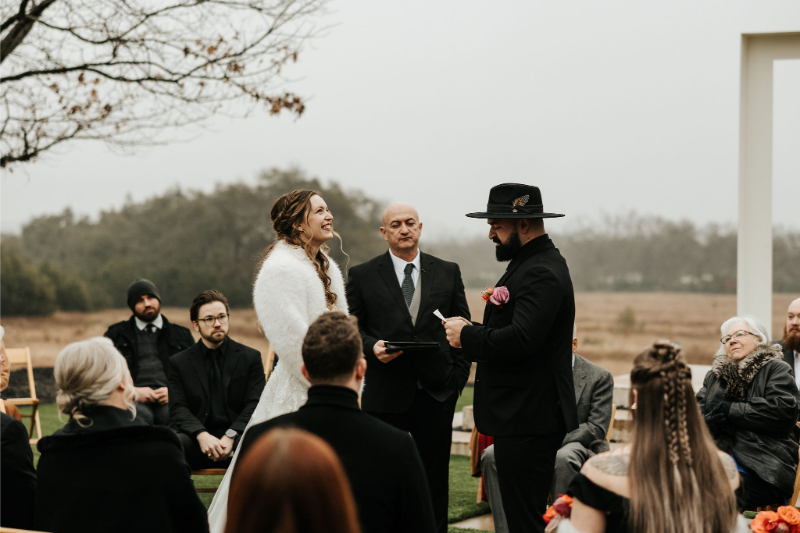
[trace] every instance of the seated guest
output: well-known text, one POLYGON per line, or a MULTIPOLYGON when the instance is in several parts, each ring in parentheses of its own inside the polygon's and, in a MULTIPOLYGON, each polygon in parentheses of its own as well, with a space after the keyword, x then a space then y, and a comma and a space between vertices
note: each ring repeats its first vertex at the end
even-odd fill
MULTIPOLYGON (((0 392, 4 391, 9 386, 10 372, 10 361, 7 357, 5 352, 4 335, 4 328, 0 325, 0 392)), ((21 422, 22 418, 17 407, 5 400, 1 400, 0 403, 0 413, 4 413, 9 415, 17 420, 21 422)))
POLYGON ((132 283, 127 290, 127 302, 134 314, 130 319, 110 326, 104 335, 112 340, 117 349, 126 359, 136 389, 137 413, 139 418, 151 424, 162 425, 169 425, 169 409, 168 378, 167 374, 169 357, 188 348, 195 343, 189 329, 169 322, 160 312, 161 308, 160 293, 150 280, 141 279, 132 283))
POLYGON ((33 527, 34 498, 37 480, 33 462, 33 456, 29 441, 28 433, 24 425, 19 421, 4 413, 0 413, 0 474, 0 522, 0 526, 10 528, 29 529, 33 527))
POLYGON ((274 429, 259 437, 250 448, 237 467, 240 471, 231 484, 225 533, 360 533, 355 505, 349 483, 337 455, 325 441, 315 435, 299 429, 274 429))
POLYGON ((745 511, 769 505, 786 505, 793 491, 795 475, 798 467, 798 441, 794 433, 800 410, 800 395, 789 365, 785 362, 779 346, 770 344, 767 329, 752 315, 728 319, 721 327, 721 345, 697 398, 706 423, 720 450, 730 453, 742 477, 743 499, 740 503, 745 511))
MULTIPOLYGON (((596 454, 611 450, 606 435, 611 420, 614 382, 610 372, 575 353, 578 345, 577 330, 574 324, 573 330, 572 357, 573 377, 578 415, 579 427, 566 435, 556 457, 555 470, 551 492, 553 498, 565 493, 575 475, 579 472, 586 460, 596 454)), ((497 476, 493 444, 484 450, 481 457, 481 470, 483 474, 484 485, 491 508, 496 532, 501 533, 509 531, 504 514, 497 476)))
POLYGON ((209 290, 201 293, 194 300, 190 309, 192 325, 202 338, 195 345, 171 358, 169 365, 170 415, 172 423, 182 442, 187 461, 193 469, 226 467, 257 405, 265 384, 265 375, 260 353, 229 338, 229 309, 227 300, 219 291, 209 290))
POLYGON ((108 339, 97 337, 68 345, 58 356, 55 363, 54 376, 58 389, 57 402, 60 413, 70 416, 67 425, 37 443, 40 454, 33 529, 63 533, 208 532, 207 513, 196 492, 177 435, 169 428, 153 426, 136 417, 135 391, 125 360, 108 339))
MULTIPOLYGON (((415 445, 408 433, 395 428, 361 411, 358 404, 358 396, 366 369, 361 337, 355 319, 340 312, 328 312, 316 319, 309 328, 302 346, 303 363, 301 371, 311 384, 307 403, 296 412, 283 415, 251 427, 244 436, 240 452, 246 459, 249 447, 253 446, 260 436, 273 428, 291 426, 311 432, 326 441, 338 455, 349 480, 357 506, 361 528, 364 533, 433 533, 434 527, 432 504, 423 467, 415 445)), ((240 463, 235 466, 233 484, 247 469, 240 463)))
POLYGON ((666 341, 658 341, 635 358, 631 376, 630 408, 633 415, 633 426, 629 444, 617 450, 596 455, 588 460, 567 491, 573 498, 569 527, 562 521, 558 532, 577 530, 584 533, 609 532, 710 533, 731 533, 748 527, 737 523, 736 498, 734 492, 740 481, 732 458, 716 448, 698 410, 691 383, 691 371, 679 354, 680 348, 666 341))
POLYGON ((800 388, 800 297, 791 302, 787 310, 787 318, 784 326, 783 339, 777 344, 781 345, 784 361, 792 368, 794 377, 799 390, 800 388))

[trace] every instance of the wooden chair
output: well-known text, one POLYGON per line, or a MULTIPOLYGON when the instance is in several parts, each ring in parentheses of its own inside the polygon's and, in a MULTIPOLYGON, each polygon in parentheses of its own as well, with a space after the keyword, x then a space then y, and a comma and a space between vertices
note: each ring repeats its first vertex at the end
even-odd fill
MULTIPOLYGON (((793 493, 791 498, 789 501, 789 505, 795 506, 800 508, 800 503, 797 498, 800 498, 800 467, 798 467, 796 475, 793 493)), ((798 427, 800 427, 800 422, 798 422, 798 427)), ((799 453, 799 460, 800 458, 800 451, 799 453)))
POLYGON ((10 398, 5 401, 16 406, 30 406, 33 411, 29 414, 20 413, 23 418, 30 418, 29 435, 30 443, 36 443, 42 436, 42 431, 38 409, 39 403, 36 393, 30 349, 28 347, 19 349, 6 349, 6 355, 11 366, 18 365, 24 365, 27 369, 29 391, 30 397, 26 398, 10 398), (36 431, 36 438, 33 438, 34 428, 36 431))
POLYGON ((264 367, 265 375, 266 380, 268 380, 272 370, 274 359, 275 354, 274 350, 270 347, 266 355, 267 356, 262 356, 262 362, 264 367))
POLYGON ((612 411, 610 423, 607 432, 606 436, 606 440, 610 441, 611 434, 614 426, 616 412, 617 408, 616 405, 612 404, 612 411))
MULTIPOLYGON (((212 468, 208 469, 192 470, 192 476, 225 476, 227 469, 225 468, 212 468)), ((197 488, 197 493, 215 493, 217 490, 217 488, 197 488)))

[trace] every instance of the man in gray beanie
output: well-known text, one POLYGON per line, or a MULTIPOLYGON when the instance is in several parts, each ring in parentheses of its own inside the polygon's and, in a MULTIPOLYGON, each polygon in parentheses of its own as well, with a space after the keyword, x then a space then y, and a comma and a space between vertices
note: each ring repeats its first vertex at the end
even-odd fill
POLYGON ((116 347, 126 359, 134 384, 137 396, 137 416, 154 425, 168 425, 169 421, 167 375, 169 357, 194 345, 194 339, 187 328, 171 323, 161 313, 161 299, 159 291, 150 280, 140 279, 133 282, 127 289, 127 302, 134 315, 129 319, 110 326, 104 335, 112 340, 116 347))

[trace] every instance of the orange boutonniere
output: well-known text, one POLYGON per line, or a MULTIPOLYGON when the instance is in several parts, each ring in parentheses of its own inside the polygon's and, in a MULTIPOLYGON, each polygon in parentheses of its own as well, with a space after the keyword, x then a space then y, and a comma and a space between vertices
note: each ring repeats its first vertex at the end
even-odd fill
POLYGON ((483 301, 488 304, 490 303, 502 309, 503 305, 509 301, 510 297, 508 289, 504 285, 499 287, 486 288, 481 294, 483 301))

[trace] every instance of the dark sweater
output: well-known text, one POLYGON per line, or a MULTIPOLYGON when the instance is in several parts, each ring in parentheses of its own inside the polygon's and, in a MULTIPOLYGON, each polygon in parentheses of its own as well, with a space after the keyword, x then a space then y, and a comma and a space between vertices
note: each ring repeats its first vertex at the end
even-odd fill
POLYGON ((361 411, 356 392, 346 387, 320 385, 311 387, 307 403, 296 412, 283 415, 253 426, 246 433, 240 447, 241 458, 245 457, 248 448, 270 429, 289 426, 300 428, 315 434, 331 445, 341 461, 349 480, 357 506, 363 533, 432 533, 434 529, 433 510, 424 470, 415 445, 409 434, 399 430, 361 411))
POLYGON ((4 413, 0 413, 0 435, 2 444, 0 454, 0 526, 23 529, 30 529, 33 524, 34 498, 37 481, 36 474, 33 463, 33 455, 30 447, 28 433, 24 425, 19 421, 4 413))
POLYGON ((93 421, 90 427, 82 428, 72 417, 65 427, 38 442, 40 454, 34 525, 34 529, 59 533, 66 532, 82 533, 208 532, 206 511, 196 492, 177 435, 168 428, 150 426, 139 420, 131 420, 130 412, 109 406, 98 406, 86 414, 93 421))

